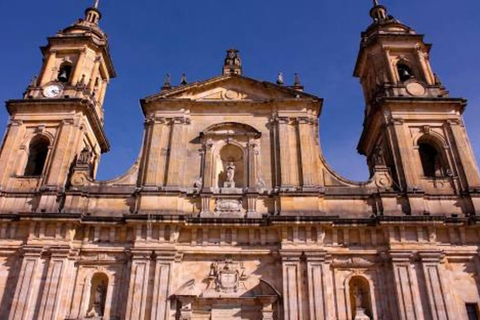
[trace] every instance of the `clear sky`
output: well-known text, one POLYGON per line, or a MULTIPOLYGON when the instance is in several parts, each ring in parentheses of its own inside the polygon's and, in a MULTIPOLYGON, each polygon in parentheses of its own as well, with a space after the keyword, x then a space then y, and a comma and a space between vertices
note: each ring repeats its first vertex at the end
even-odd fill
MULTIPOLYGON (((368 175, 365 159, 355 151, 362 128, 364 102, 358 79, 351 77, 359 47, 360 34, 371 22, 368 13, 373 1, 367 0, 245 0, 239 1, 211 0, 136 0, 101 0, 100 7, 104 17, 100 26, 109 34, 112 54, 118 77, 112 81, 107 94, 105 128, 112 147, 108 154, 103 154, 98 179, 110 179, 125 172, 137 158, 140 148, 143 130, 143 119, 138 100, 159 91, 166 73, 171 73, 175 84, 179 83, 182 72, 186 73, 189 81, 203 80, 220 74, 226 48, 235 47, 241 51, 245 76, 274 82, 279 71, 284 73, 287 84, 291 83, 295 72, 299 72, 306 91, 326 99, 320 122, 320 134, 323 151, 329 164, 347 179, 366 180, 368 175)), ((433 68, 454 97, 466 97, 470 101, 465 116, 470 139, 479 160, 480 152, 480 0, 381 0, 392 15, 426 36, 426 41, 434 44, 431 57, 433 68)), ((38 47, 46 43, 46 38, 83 16, 84 9, 92 4, 94 0, 34 0, 14 1, 0 0, 0 36, 2 40, 0 66, 0 100, 19 98, 33 76, 39 72, 42 60, 38 47)), ((6 127, 8 116, 5 108, 0 108, 0 126, 6 127)))

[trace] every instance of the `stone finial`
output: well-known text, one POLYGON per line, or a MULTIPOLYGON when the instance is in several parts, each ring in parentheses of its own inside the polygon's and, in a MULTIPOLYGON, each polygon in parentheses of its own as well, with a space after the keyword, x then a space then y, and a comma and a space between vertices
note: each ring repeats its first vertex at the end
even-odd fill
POLYGON ((164 80, 164 83, 161 89, 163 90, 167 90, 171 88, 171 75, 167 73, 164 80))
POLYGON ((304 89, 303 85, 301 84, 300 77, 298 73, 295 73, 294 76, 294 83, 292 87, 294 89, 298 91, 303 91, 304 89))
POLYGON ((182 75, 180 84, 182 85, 186 85, 188 84, 187 80, 186 75, 184 72, 182 75))
POLYGON ((284 80, 283 73, 281 72, 279 72, 277 78, 276 84, 278 85, 282 85, 284 84, 284 80))
POLYGON ((240 58, 239 51, 236 49, 231 49, 227 50, 227 55, 224 61, 223 71, 223 75, 233 75, 231 74, 241 75, 242 73, 242 63, 240 58))

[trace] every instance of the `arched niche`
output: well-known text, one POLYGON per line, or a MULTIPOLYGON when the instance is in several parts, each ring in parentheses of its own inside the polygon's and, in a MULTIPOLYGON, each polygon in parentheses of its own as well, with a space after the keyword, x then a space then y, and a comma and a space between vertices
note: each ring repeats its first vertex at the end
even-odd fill
POLYGON ((355 275, 348 280, 347 293, 350 302, 351 318, 353 320, 367 320, 375 318, 373 307, 373 302, 370 284, 368 280, 361 276, 355 275))
POLYGON ((95 273, 91 279, 90 293, 89 302, 89 306, 87 310, 86 318, 92 318, 103 317, 105 312, 105 308, 107 292, 109 279, 105 273, 95 273))
POLYGON ((259 152, 259 141, 261 134, 258 130, 246 124, 229 122, 211 125, 199 135, 204 147, 204 157, 202 161, 202 173, 203 187, 213 189, 227 189, 251 187, 255 187, 258 179, 257 165, 259 152))
POLYGON ((245 160, 245 150, 240 146, 232 144, 226 144, 218 151, 218 155, 216 158, 215 170, 216 184, 218 188, 244 188, 246 179, 245 174, 246 174, 245 167, 246 167, 245 160))

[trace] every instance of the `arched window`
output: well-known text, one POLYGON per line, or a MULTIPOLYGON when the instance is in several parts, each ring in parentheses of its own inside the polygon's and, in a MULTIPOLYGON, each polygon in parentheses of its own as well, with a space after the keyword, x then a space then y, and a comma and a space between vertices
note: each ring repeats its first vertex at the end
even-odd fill
POLYGON ((66 83, 70 81, 70 79, 72 71, 73 68, 71 63, 64 62, 60 67, 58 74, 57 80, 63 83, 66 83))
POLYGON ((26 165, 24 173, 25 176, 40 176, 42 175, 48 153, 49 141, 46 137, 42 136, 38 136, 33 138, 30 144, 29 149, 27 165, 26 165))
POLYGON ((420 141, 418 145, 420 158, 422 165, 424 176, 429 177, 440 177, 445 176, 446 171, 442 153, 441 153, 436 146, 429 142, 425 141, 420 141))
POLYGON ((413 73, 410 67, 404 63, 398 63, 397 65, 397 69, 400 81, 403 82, 407 81, 412 78, 414 77, 413 73))

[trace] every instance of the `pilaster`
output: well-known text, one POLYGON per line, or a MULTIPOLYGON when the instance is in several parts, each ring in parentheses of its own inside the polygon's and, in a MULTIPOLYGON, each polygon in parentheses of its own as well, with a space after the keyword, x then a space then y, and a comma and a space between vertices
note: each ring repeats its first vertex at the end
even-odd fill
POLYGON ((147 303, 147 295, 150 266, 150 261, 152 252, 150 251, 133 250, 132 255, 131 268, 129 289, 127 301, 127 306, 126 319, 136 319, 141 320, 145 319, 147 303))
POLYGON ((167 188, 184 186, 184 179, 186 158, 187 132, 187 127, 189 120, 183 117, 175 117, 172 121, 172 127, 171 132, 168 162, 167 180, 167 188))
POLYGON ((162 117, 158 117, 147 120, 146 131, 146 142, 144 158, 146 162, 143 175, 143 184, 147 186, 163 186, 165 181, 166 160, 168 155, 168 140, 169 136, 168 131, 167 120, 162 117))
POLYGON ((430 308, 433 320, 437 320, 460 319, 460 315, 455 315, 453 310, 449 310, 448 295, 448 288, 446 288, 443 282, 447 277, 442 275, 441 265, 444 260, 443 252, 433 251, 431 252, 419 252, 419 254, 425 279, 426 286, 430 308))
POLYGON ((308 189, 313 187, 317 184, 316 173, 318 170, 317 164, 313 156, 313 149, 315 145, 312 134, 312 126, 311 119, 304 117, 306 118, 298 118, 299 133, 300 139, 299 148, 300 146, 301 162, 302 184, 303 187, 308 189))
MULTIPOLYGON (((461 164, 460 173, 462 177, 467 184, 469 188, 480 188, 480 183, 479 170, 475 160, 474 154, 470 144, 464 127, 462 126, 460 121, 449 121, 449 127, 452 133, 454 138, 454 142, 456 146, 455 150, 457 151, 460 164, 461 164)), ((480 208, 476 210, 480 212, 480 208)))
POLYGON ((21 136, 21 132, 25 130, 22 121, 14 120, 11 120, 8 126, 8 129, 6 133, 3 146, 0 150, 0 166, 3 170, 0 170, 0 186, 4 189, 7 185, 9 179, 13 176, 17 174, 15 166, 19 165, 18 164, 18 157, 15 156, 15 153, 18 152, 18 148, 14 147, 19 145, 20 138, 21 136))
POLYGON ((301 252, 285 251, 281 251, 283 279, 283 289, 284 297, 283 301, 284 305, 284 320, 303 320, 302 307, 302 301, 301 297, 302 287, 301 258, 301 252))
POLYGON ((280 161, 281 179, 281 188, 288 188, 293 186, 292 176, 291 171, 292 170, 291 166, 295 164, 291 162, 290 151, 290 130, 289 125, 290 119, 287 117, 279 117, 278 121, 279 141, 278 141, 280 152, 280 156, 279 163, 280 161))
POLYGON ((323 320, 333 319, 335 315, 335 308, 332 303, 334 299, 333 286, 333 280, 329 269, 330 259, 326 251, 319 251, 317 252, 305 252, 307 267, 307 278, 309 297, 308 301, 309 307, 310 319, 323 320))
POLYGON ((74 120, 67 119, 62 121, 55 141, 55 145, 52 151, 51 164, 46 174, 46 185, 50 187, 56 188, 64 186, 74 153, 77 149, 78 141, 75 141, 75 127, 74 120))
POLYGON ((19 278, 15 289, 15 293, 9 316, 9 320, 16 320, 33 319, 34 315, 35 306, 39 292, 40 284, 42 280, 42 276, 45 262, 42 259, 43 249, 38 247, 28 247, 23 249, 23 259, 19 278))
POLYGON ((418 284, 418 280, 413 269, 411 259, 413 258, 411 252, 403 252, 400 251, 396 252, 390 252, 390 257, 391 255, 395 284, 395 290, 400 320, 423 320, 424 316, 418 284))
POLYGON ((170 303, 169 299, 170 293, 172 265, 174 262, 176 251, 174 250, 167 251, 155 251, 156 258, 155 259, 155 272, 153 290, 153 299, 151 317, 152 320, 164 320, 169 319, 170 315, 169 316, 170 303))
POLYGON ((62 305, 66 303, 63 298, 66 292, 66 285, 65 280, 67 271, 68 273, 69 262, 68 258, 70 254, 70 248, 53 248, 48 266, 48 271, 41 302, 39 315, 38 319, 43 319, 47 320, 52 319, 57 319, 60 315, 58 311, 62 305))

